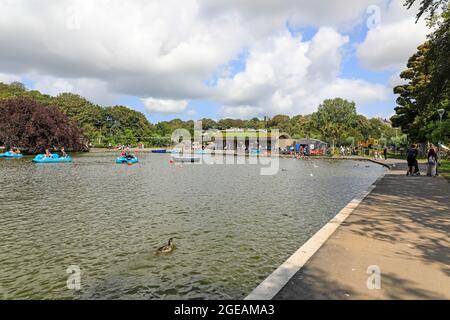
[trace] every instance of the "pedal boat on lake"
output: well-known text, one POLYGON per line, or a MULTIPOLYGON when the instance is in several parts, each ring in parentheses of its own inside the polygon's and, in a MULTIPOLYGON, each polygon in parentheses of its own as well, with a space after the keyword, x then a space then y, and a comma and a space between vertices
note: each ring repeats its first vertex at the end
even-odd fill
POLYGON ((17 154, 10 151, 7 151, 9 152, 3 153, 0 154, 0 158, 22 158, 23 156, 23 154, 17 154))
POLYGON ((119 164, 126 164, 130 163, 131 164, 140 162, 136 156, 130 157, 122 156, 117 158, 116 159, 116 163, 119 164))
POLYGON ((190 156, 172 156, 172 160, 175 162, 180 163, 195 163, 200 161, 200 157, 190 156))
POLYGON ((153 150, 150 152, 155 153, 161 154, 171 152, 164 149, 159 149, 157 150, 153 150))
POLYGON ((69 156, 62 157, 57 154, 52 154, 51 157, 45 157, 45 155, 43 154, 39 154, 31 161, 34 163, 68 163, 72 162, 72 158, 69 156))

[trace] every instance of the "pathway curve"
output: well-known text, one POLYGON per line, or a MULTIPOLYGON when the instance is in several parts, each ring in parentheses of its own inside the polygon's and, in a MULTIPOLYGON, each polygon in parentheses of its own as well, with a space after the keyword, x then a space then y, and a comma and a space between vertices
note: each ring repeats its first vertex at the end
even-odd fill
POLYGON ((450 185, 445 179, 438 177, 405 177, 406 165, 394 160, 387 160, 393 169, 380 179, 373 190, 356 208, 351 214, 320 248, 274 297, 274 299, 450 299, 450 185), (376 290, 376 282, 370 281, 372 289, 368 288, 367 281, 370 276, 367 272, 370 266, 378 266, 381 272, 381 288, 376 290))

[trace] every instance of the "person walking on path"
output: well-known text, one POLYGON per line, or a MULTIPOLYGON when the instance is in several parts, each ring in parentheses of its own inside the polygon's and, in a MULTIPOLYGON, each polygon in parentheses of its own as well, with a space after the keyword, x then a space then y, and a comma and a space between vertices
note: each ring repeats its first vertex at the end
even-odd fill
POLYGON ((417 156, 418 152, 415 145, 414 144, 408 149, 407 154, 407 159, 408 167, 407 176, 410 176, 417 175, 419 170, 418 169, 417 156))
POLYGON ((435 148, 430 148, 427 158, 428 162, 427 172, 427 176, 436 176, 437 172, 437 155, 434 149, 435 148))
POLYGON ((388 152, 387 147, 384 147, 383 153, 385 161, 387 160, 387 150, 388 152))

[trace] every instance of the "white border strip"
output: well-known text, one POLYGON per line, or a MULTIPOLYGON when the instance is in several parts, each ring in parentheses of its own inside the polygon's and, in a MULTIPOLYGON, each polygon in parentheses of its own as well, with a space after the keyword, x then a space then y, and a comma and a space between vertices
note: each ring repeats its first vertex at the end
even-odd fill
POLYGON ((323 227, 315 234, 289 258, 250 293, 244 300, 271 300, 307 262, 320 248, 357 207, 371 192, 376 186, 377 182, 383 178, 386 172, 384 172, 370 187, 359 196, 354 199, 323 227))

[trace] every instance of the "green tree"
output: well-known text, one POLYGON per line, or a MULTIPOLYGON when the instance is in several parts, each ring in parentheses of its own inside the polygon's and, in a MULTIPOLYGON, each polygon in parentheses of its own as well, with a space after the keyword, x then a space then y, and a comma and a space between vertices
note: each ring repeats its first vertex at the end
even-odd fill
POLYGON ((299 139, 309 137, 318 137, 318 129, 314 128, 311 116, 296 115, 290 119, 289 126, 287 131, 292 138, 299 139))
MULTIPOLYGON (((448 8, 442 15, 442 19, 437 22, 435 31, 429 36, 429 40, 420 46, 415 54, 408 60, 407 69, 402 72, 400 76, 406 81, 406 84, 394 87, 394 93, 399 95, 397 102, 398 106, 395 109, 396 113, 391 119, 394 126, 401 127, 403 132, 408 134, 411 139, 417 141, 424 141, 428 140, 437 141, 433 132, 440 128, 439 117, 437 110, 441 108, 447 111, 444 116, 442 128, 446 128, 449 120, 448 115, 450 111, 450 34, 448 31, 450 28, 450 11, 448 8)), ((448 138, 448 131, 444 131, 442 136, 448 138)))
POLYGON ((448 8, 449 2, 448 0, 406 0, 405 2, 405 6, 409 9, 416 3, 420 1, 419 10, 416 17, 417 21, 425 14, 428 14, 430 19, 432 19, 435 17, 436 13, 439 9, 446 10, 444 9, 448 8))
POLYGON ((289 128, 290 122, 290 116, 280 114, 275 116, 267 122, 267 128, 276 129, 280 130, 282 132, 287 132, 289 128))
POLYGON ((0 141, 8 147, 19 147, 31 153, 41 152, 46 148, 58 148, 63 147, 74 150, 82 150, 83 146, 81 142, 82 134, 76 125, 56 106, 45 106, 29 97, 17 97, 19 98, 6 99, 0 101, 0 141))
POLYGON ((135 135, 135 133, 131 128, 127 128, 124 130, 123 137, 121 140, 122 143, 126 145, 136 145, 138 141, 138 140, 135 135))
POLYGON ((312 117, 316 127, 324 140, 331 143, 333 147, 339 142, 345 141, 347 134, 354 125, 357 118, 356 107, 354 102, 350 102, 341 98, 327 99, 319 106, 318 111, 313 114, 312 117))
POLYGON ((201 119, 203 128, 204 130, 215 129, 217 128, 217 124, 214 120, 206 118, 202 118, 204 119, 201 119))
POLYGON ((432 73, 427 55, 430 49, 430 42, 427 42, 418 47, 418 51, 408 60, 407 69, 401 72, 400 77, 407 81, 405 84, 394 87, 394 93, 399 95, 397 102, 398 106, 395 109, 396 113, 391 119, 395 127, 401 127, 403 132, 407 133, 413 140, 424 140, 426 133, 425 129, 430 117, 433 112, 433 106, 431 103, 432 98, 428 89, 432 77, 432 73))
POLYGON ((156 130, 157 134, 164 137, 168 136, 172 133, 171 128, 171 127, 168 122, 164 121, 156 124, 156 130))

